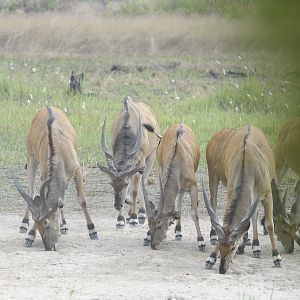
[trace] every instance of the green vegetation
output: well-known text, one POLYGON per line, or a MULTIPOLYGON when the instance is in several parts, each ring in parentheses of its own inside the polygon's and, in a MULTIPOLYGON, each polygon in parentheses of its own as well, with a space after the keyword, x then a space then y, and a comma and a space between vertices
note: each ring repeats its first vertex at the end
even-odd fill
POLYGON ((196 14, 216 14, 233 17, 242 17, 252 12, 259 2, 258 0, 220 0, 216 1, 206 0, 130 0, 126 1, 110 0, 101 0, 103 1, 93 0, 69 1, 65 0, 61 1, 53 0, 25 0, 21 1, 17 0, 13 0, 9 1, 0 1, 0 11, 7 13, 11 13, 20 10, 26 13, 32 13, 50 11, 65 11, 71 9, 75 6, 82 3, 87 3, 106 13, 113 14, 119 13, 129 15, 139 15, 153 13, 173 13, 196 14))
POLYGON ((244 64, 249 65, 245 59, 234 57, 230 59, 223 57, 224 61, 230 62, 225 68, 230 68, 231 59, 235 59, 235 65, 240 62, 240 77, 230 77, 219 61, 212 63, 215 78, 202 66, 203 62, 197 58, 177 57, 172 60, 168 57, 160 56, 158 61, 152 57, 128 57, 125 71, 110 72, 111 66, 123 58, 107 57, 105 61, 92 59, 42 58, 28 59, 2 57, 0 67, 0 119, 2 120, 0 128, 0 160, 2 165, 24 164, 26 159, 25 137, 31 121, 37 110, 46 105, 56 106, 66 111, 78 133, 80 160, 86 165, 95 166, 96 161, 104 158, 99 148, 101 136, 101 125, 106 115, 110 126, 115 115, 121 109, 123 97, 130 95, 134 101, 143 101, 149 104, 157 115, 162 132, 173 123, 185 122, 194 129, 201 147, 202 165, 204 165, 204 150, 207 142, 214 132, 224 127, 234 128, 250 124, 258 126, 267 134, 273 146, 280 126, 287 118, 300 112, 295 92, 291 82, 283 82, 280 78, 264 79, 264 72, 263 68, 255 73, 245 72, 244 64), (69 77, 73 69, 84 72, 83 94, 73 96, 67 94, 69 77))
MULTIPOLYGON (((251 124, 263 129, 273 147, 280 127, 288 118, 300 113, 299 96, 299 73, 297 67, 299 63, 299 51, 292 51, 293 45, 298 46, 296 35, 297 21, 290 34, 285 35, 279 31, 278 41, 272 42, 274 36, 271 29, 276 22, 266 11, 272 1, 267 1, 256 16, 257 23, 245 19, 227 18, 241 16, 255 12, 258 8, 256 0, 221 1, 165 0, 149 1, 143 0, 119 1, 0 1, 0 11, 5 12, 24 11, 32 14, 12 13, 4 14, 0 20, 0 121, 0 165, 23 165, 25 161, 25 137, 31 121, 37 110, 46 105, 56 106, 66 111, 78 134, 80 160, 86 165, 95 166, 96 161, 104 158, 99 148, 101 133, 101 125, 106 115, 110 126, 115 115, 121 109, 123 98, 128 95, 134 100, 148 103, 157 115, 162 132, 173 123, 185 122, 195 130, 201 150, 201 163, 204 167, 204 150, 207 142, 216 131, 224 127, 238 127, 251 124), (72 96, 67 93, 71 70, 84 73, 83 94, 72 96), (259 27, 264 22, 269 31, 266 36, 259 27), (111 72, 112 65, 121 65, 120 71, 111 72), (10 8, 4 7, 10 3, 10 8)), ((278 24, 286 25, 288 17, 294 15, 282 8, 278 24)))

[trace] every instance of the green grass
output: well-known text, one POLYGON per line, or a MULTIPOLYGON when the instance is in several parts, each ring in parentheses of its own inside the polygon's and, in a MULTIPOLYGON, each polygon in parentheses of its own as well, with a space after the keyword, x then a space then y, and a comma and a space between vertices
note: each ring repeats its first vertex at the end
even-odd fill
MULTIPOLYGON (((230 78, 222 75, 222 68, 230 69, 232 59, 224 57, 222 65, 210 61, 210 56, 200 58, 183 56, 171 58, 162 55, 158 57, 109 57, 105 59, 91 59, 85 58, 76 60, 69 58, 20 58, 3 56, 0 65, 0 117, 2 121, 0 127, 0 165, 23 165, 26 159, 25 142, 26 133, 37 110, 46 105, 56 106, 66 111, 78 134, 79 154, 81 162, 89 166, 95 166, 97 160, 104 158, 100 150, 101 125, 106 115, 108 120, 108 128, 110 128, 113 118, 122 107, 123 98, 128 95, 135 101, 142 101, 150 105, 156 114, 163 134, 167 127, 175 123, 185 123, 194 129, 201 149, 201 166, 205 165, 204 152, 208 139, 217 131, 225 127, 235 128, 251 124, 261 128, 270 140, 271 145, 275 144, 279 128, 289 117, 300 112, 296 90, 293 86, 293 82, 282 84, 282 78, 272 77, 266 80, 264 74, 266 70, 262 67, 255 73, 243 78, 230 78), (82 95, 71 96, 67 94, 69 76, 73 69, 85 72, 82 95), (129 73, 120 72, 110 73, 111 64, 123 61, 129 66, 129 73), (171 61, 180 61, 181 63, 177 68, 168 70, 154 67, 158 65, 165 65, 171 61), (220 79, 212 79, 204 68, 207 64, 220 74, 220 79), (143 72, 137 71, 136 66, 142 64, 148 67, 143 72)), ((251 59, 240 64, 251 65, 251 59)), ((111 132, 108 131, 108 140, 111 132)))

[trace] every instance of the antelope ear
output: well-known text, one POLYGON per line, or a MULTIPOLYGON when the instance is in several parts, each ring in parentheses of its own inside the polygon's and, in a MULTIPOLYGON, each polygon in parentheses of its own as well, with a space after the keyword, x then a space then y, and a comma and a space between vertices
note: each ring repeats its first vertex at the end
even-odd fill
POLYGON ((97 161, 97 166, 98 166, 100 170, 112 177, 116 177, 116 176, 115 172, 111 170, 105 166, 101 164, 98 162, 97 161))

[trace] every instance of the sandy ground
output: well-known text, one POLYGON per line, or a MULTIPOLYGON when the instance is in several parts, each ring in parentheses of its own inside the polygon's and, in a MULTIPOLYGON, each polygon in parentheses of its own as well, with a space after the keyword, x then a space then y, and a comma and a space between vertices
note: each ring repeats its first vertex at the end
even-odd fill
MULTIPOLYGON (((300 250, 298 245, 294 254, 285 254, 280 243, 278 245, 283 258, 283 267, 279 269, 273 267, 269 237, 259 234, 262 247, 262 255, 260 259, 253 258, 251 247, 247 247, 244 255, 236 257, 227 275, 218 274, 218 261, 211 271, 204 269, 204 263, 213 248, 208 241, 210 224, 201 194, 199 208, 201 229, 207 242, 206 253, 201 253, 197 248, 195 227, 190 217, 189 198, 185 197, 182 226, 183 241, 174 241, 174 225, 169 229, 166 240, 162 243, 157 251, 143 245, 143 239, 147 230, 147 225, 141 225, 136 228, 115 229, 116 215, 113 206, 113 195, 107 179, 96 169, 90 169, 85 184, 86 193, 89 201, 89 209, 99 235, 99 241, 89 240, 84 217, 75 199, 75 192, 73 184, 66 193, 65 210, 69 231, 67 235, 60 237, 59 250, 55 252, 45 252, 39 234, 31 249, 23 246, 26 235, 18 232, 18 227, 22 218, 25 205, 12 186, 11 169, 1 169, 0 184, 1 199, 0 228, 0 299, 176 299, 300 299, 300 250)), ((150 197, 158 194, 158 185, 155 178, 154 183, 148 187, 150 197)), ((26 183, 25 171, 18 171, 17 175, 26 183)), ((219 215, 222 213, 222 198, 218 208, 219 215)), ((222 188, 219 193, 224 197, 226 192, 222 188)), ((207 180, 205 174, 198 174, 198 178, 203 177, 207 180)))

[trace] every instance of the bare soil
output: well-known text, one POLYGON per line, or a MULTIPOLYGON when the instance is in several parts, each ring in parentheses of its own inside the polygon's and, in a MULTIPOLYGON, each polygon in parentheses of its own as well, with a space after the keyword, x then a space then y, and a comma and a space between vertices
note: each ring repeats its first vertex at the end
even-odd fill
MULTIPOLYGON (((25 209, 25 203, 16 192, 11 179, 12 170, 2 167, 0 177, 1 207, 0 212, 0 299, 230 299, 300 299, 300 268, 298 269, 300 258, 300 250, 298 246, 293 254, 285 254, 282 245, 278 242, 283 260, 283 268, 274 268, 271 255, 271 245, 268 236, 263 236, 261 227, 260 241, 262 246, 262 257, 258 259, 253 257, 251 247, 247 247, 244 255, 236 257, 227 275, 218 274, 218 261, 211 271, 204 269, 205 260, 213 249, 209 242, 210 221, 203 203, 203 198, 199 188, 199 203, 200 225, 207 244, 205 253, 199 252, 196 242, 196 231, 190 216, 190 201, 187 196, 184 202, 182 224, 183 241, 176 241, 174 237, 174 226, 170 227, 166 238, 157 251, 143 245, 143 239, 147 231, 147 225, 140 225, 136 228, 115 229, 116 213, 113 207, 113 194, 107 178, 97 169, 89 169, 85 184, 85 189, 89 203, 89 209, 99 235, 99 241, 89 240, 84 217, 77 203, 73 183, 68 189, 65 201, 65 212, 69 230, 67 235, 60 237, 59 250, 55 252, 45 252, 39 234, 31 248, 25 248, 24 241, 26 235, 17 232, 25 209)), ((158 197, 158 184, 156 175, 152 175, 154 183, 148 186, 150 198, 158 197)), ((221 187, 218 212, 221 216, 226 191, 221 187)), ((202 177, 207 184, 207 173, 202 171, 197 174, 199 182, 202 177)), ((18 171, 17 175, 27 184, 25 171, 18 171)))

